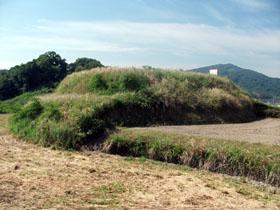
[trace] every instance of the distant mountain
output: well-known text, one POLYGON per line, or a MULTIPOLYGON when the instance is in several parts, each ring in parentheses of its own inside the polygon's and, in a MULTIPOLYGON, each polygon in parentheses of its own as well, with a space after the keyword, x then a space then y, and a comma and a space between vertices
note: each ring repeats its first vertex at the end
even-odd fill
POLYGON ((236 84, 242 88, 247 91, 253 96, 264 101, 272 102, 273 99, 280 99, 280 78, 275 78, 269 77, 265 75, 252 70, 246 69, 241 68, 232 64, 219 64, 215 65, 209 66, 193 69, 192 71, 204 73, 209 73, 209 69, 219 69, 219 76, 226 77, 233 81, 236 84))

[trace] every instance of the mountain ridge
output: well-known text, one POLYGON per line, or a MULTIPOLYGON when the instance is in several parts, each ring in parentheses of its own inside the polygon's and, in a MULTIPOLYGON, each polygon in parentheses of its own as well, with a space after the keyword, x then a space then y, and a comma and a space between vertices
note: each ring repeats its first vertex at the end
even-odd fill
POLYGON ((236 84, 245 90, 250 94, 256 98, 260 99, 267 102, 272 102, 272 100, 280 100, 280 78, 270 77, 266 75, 250 69, 245 69, 230 63, 225 64, 218 64, 192 69, 191 71, 203 73, 208 73, 210 69, 218 69, 219 73, 219 76, 225 77, 231 80, 236 84))

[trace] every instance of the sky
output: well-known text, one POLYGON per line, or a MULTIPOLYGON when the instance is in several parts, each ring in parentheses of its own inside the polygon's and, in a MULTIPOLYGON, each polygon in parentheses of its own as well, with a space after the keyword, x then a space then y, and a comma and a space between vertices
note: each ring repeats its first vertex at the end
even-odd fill
POLYGON ((104 65, 119 66, 139 66, 148 65, 156 67, 188 69, 220 63, 231 63, 244 68, 252 69, 273 77, 280 77, 280 0, 274 0, 126 0, 0 0, 0 69, 7 68, 29 61, 48 51, 56 51, 68 62, 72 62, 79 57, 90 57, 100 60, 104 65))

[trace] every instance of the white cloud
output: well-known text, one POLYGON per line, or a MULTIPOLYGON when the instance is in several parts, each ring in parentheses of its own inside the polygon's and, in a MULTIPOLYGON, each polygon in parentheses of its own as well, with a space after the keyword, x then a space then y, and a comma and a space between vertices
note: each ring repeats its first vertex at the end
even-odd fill
MULTIPOLYGON (((252 30, 248 31, 230 27, 217 27, 206 25, 171 23, 148 23, 126 22, 115 21, 105 22, 94 22, 51 21, 43 20, 38 22, 35 26, 29 27, 27 31, 23 31, 10 33, 3 32, 0 36, 0 43, 1 47, 5 52, 30 51, 43 52, 48 50, 67 51, 77 52, 77 58, 82 52, 107 53, 113 56, 118 54, 129 55, 134 54, 137 61, 137 55, 153 54, 159 58, 164 54, 163 59, 170 56, 183 59, 188 57, 191 61, 192 56, 216 57, 215 62, 221 57, 254 60, 265 62, 275 63, 276 58, 280 53, 280 29, 262 30, 252 30)), ((178 66, 176 62, 174 60, 174 66, 178 66)), ((163 66, 166 61, 162 60, 163 66)), ((130 60, 125 62, 130 64, 130 60)), ((275 67, 280 69, 280 65, 275 67)), ((230 59, 226 62, 232 61, 230 59)))
POLYGON ((165 50, 174 51, 178 50, 193 53, 229 54, 234 53, 248 54, 250 52, 261 54, 280 53, 280 30, 255 30, 251 31, 241 30, 235 28, 225 27, 217 27, 205 25, 170 23, 146 23, 124 22, 56 22, 44 21, 37 28, 43 35, 40 37, 27 36, 29 37, 19 36, 13 38, 27 47, 32 41, 31 47, 50 46, 55 46, 60 48, 78 50, 92 51, 119 52, 145 50, 165 50))
POLYGON ((78 51, 87 51, 110 52, 123 52, 134 51, 138 49, 135 47, 121 47, 117 45, 119 44, 108 43, 100 41, 96 41, 88 39, 80 39, 77 37, 66 37, 64 38, 60 36, 44 37, 21 36, 13 36, 15 37, 3 39, 2 41, 9 45, 9 40, 10 42, 11 38, 15 48, 30 49, 42 50, 51 49, 69 50, 78 51))

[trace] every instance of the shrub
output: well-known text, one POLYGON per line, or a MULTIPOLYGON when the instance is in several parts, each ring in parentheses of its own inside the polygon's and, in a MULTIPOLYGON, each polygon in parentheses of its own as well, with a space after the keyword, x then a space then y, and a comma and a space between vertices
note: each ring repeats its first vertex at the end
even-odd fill
POLYGON ((38 143, 44 146, 50 146, 54 148, 73 149, 77 149, 77 146, 80 142, 82 138, 75 128, 66 124, 50 122, 45 122, 43 121, 38 127, 39 134, 38 138, 33 138, 33 142, 38 143))
POLYGON ((16 134, 20 137, 26 139, 36 139, 37 137, 37 130, 33 127, 35 126, 34 122, 30 121, 30 119, 21 119, 17 117, 19 116, 14 116, 10 119, 9 124, 9 126, 11 131, 16 134))
POLYGON ((51 120, 58 121, 63 117, 62 114, 59 109, 59 105, 54 103, 46 103, 44 107, 44 111, 41 117, 41 118, 51 120))
POLYGON ((106 81, 103 77, 102 74, 98 74, 96 75, 91 79, 90 83, 90 87, 89 87, 91 91, 104 91, 108 89, 108 86, 106 81))
POLYGON ((147 88, 149 84, 149 82, 148 78, 144 75, 137 72, 136 72, 130 71, 132 72, 120 73, 122 74, 117 74, 117 72, 103 72, 94 74, 92 78, 90 79, 89 84, 89 91, 94 92, 109 94, 111 94, 119 92, 134 91, 138 91, 147 88))
POLYGON ((43 110, 43 106, 41 104, 38 99, 34 98, 36 99, 31 100, 33 101, 27 105, 26 106, 26 107, 19 112, 18 116, 23 119, 24 118, 28 119, 33 120, 40 115, 43 110))
POLYGON ((106 129, 110 127, 108 124, 107 126, 105 121, 101 119, 95 118, 92 116, 89 115, 85 116, 85 115, 81 117, 77 123, 79 125, 81 132, 83 132, 86 136, 86 138, 94 137, 98 137, 104 134, 106 130, 106 129))
POLYGON ((123 76, 121 78, 120 85, 120 89, 123 91, 138 91, 147 88, 149 84, 149 80, 148 79, 145 75, 141 74, 131 73, 127 73, 129 74, 123 74, 123 76))

